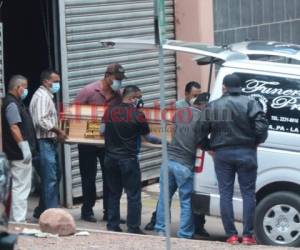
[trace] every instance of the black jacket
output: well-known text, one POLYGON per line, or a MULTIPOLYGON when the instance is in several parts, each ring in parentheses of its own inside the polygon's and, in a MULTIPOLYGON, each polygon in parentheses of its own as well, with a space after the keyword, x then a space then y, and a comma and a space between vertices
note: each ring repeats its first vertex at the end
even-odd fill
POLYGON ((22 153, 13 137, 5 114, 6 114, 5 110, 8 105, 13 102, 17 105, 22 121, 18 125, 20 129, 23 139, 28 141, 33 157, 37 152, 37 147, 36 136, 32 119, 29 112, 22 102, 11 94, 7 94, 3 101, 2 110, 2 114, 1 112, 2 117, 3 151, 6 153, 8 160, 22 160, 23 158, 22 153))
POLYGON ((213 150, 218 148, 234 146, 255 147, 266 140, 268 133, 268 123, 266 116, 258 102, 254 99, 248 96, 241 95, 240 91, 231 93, 227 92, 220 98, 210 103, 205 111, 205 117, 204 136, 208 136, 210 133, 210 148, 213 150))

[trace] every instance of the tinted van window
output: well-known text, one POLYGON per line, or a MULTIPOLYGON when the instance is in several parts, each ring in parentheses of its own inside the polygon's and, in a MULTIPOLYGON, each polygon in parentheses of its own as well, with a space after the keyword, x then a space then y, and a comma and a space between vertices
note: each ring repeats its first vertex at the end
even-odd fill
POLYGON ((283 132, 299 134, 300 132, 300 80, 296 79, 280 77, 261 75, 242 73, 237 73, 243 82, 242 90, 244 94, 252 96, 259 101, 266 112, 269 120, 269 129, 272 130, 283 132))

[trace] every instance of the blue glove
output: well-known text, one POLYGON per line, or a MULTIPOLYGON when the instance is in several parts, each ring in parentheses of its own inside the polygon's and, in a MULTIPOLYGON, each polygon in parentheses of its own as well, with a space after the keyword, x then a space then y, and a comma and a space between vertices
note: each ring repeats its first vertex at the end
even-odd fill
POLYGON ((155 144, 161 144, 161 139, 151 134, 148 134, 144 136, 145 140, 150 143, 155 144))

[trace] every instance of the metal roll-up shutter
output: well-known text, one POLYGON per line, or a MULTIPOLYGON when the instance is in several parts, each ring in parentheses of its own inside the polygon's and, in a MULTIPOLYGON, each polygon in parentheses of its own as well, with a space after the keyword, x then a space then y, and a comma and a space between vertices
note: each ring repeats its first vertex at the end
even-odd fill
MULTIPOLYGON (((4 71, 4 63, 3 59, 4 57, 3 52, 4 48, 3 43, 3 23, 0 23, 0 107, 2 104, 2 98, 6 97, 5 96, 5 88, 4 71)), ((0 139, 0 151, 2 151, 2 136, 0 139)), ((2 124, 0 120, 0 131, 2 131, 2 124)), ((1 116, 1 112, 0 110, 0 114, 1 116)))
MULTIPOLYGON (((133 84, 137 85, 142 89, 146 106, 152 106, 155 100, 159 100, 159 72, 158 53, 153 51, 106 49, 100 48, 99 40, 113 38, 133 38, 154 39, 154 1, 150 0, 65 0, 60 2, 60 26, 62 61, 63 96, 64 102, 71 102, 81 88, 87 84, 104 76, 105 69, 108 64, 117 62, 120 63, 125 67, 128 78, 123 84, 133 84)), ((67 177, 67 196, 77 197, 81 196, 81 186, 78 163, 78 157, 76 147, 65 146, 66 170, 70 169, 67 177)), ((159 176, 160 157, 160 150, 148 149, 143 149, 141 157, 141 164, 143 180, 159 176)), ((173 52, 165 52, 165 80, 166 100, 176 100, 176 73, 175 56, 173 52)), ((168 39, 174 39, 174 5, 173 0, 165 0, 166 8, 166 30, 168 39)), ((99 175, 97 178, 97 189, 101 192, 101 174, 99 170, 99 175)))
POLYGON ((0 23, 0 98, 6 97, 5 96, 5 86, 4 75, 4 71, 3 52, 3 25, 4 24, 0 23))

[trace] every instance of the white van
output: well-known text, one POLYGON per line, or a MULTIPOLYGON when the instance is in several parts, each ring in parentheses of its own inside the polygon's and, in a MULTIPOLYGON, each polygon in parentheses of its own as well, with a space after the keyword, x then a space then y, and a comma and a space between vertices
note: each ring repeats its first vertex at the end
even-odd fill
MULTIPOLYGON (((224 76, 234 73, 242 79, 243 86, 242 90, 244 94, 253 96, 259 100, 267 114, 269 122, 269 135, 267 141, 258 147, 258 172, 256 190, 257 204, 255 218, 255 234, 259 243, 273 245, 300 246, 300 240, 300 110, 300 65, 292 64, 292 60, 300 60, 300 46, 273 42, 245 42, 231 46, 231 49, 257 59, 265 55, 284 57, 291 63, 283 63, 245 59, 241 60, 233 60, 221 62, 211 96, 212 101, 222 96, 222 84, 224 76)), ((213 160, 211 156, 198 150, 195 169, 193 203, 193 208, 196 213, 203 213, 213 216, 220 216, 220 198, 218 190, 218 184, 215 173, 213 160)), ((236 181, 233 202, 236 221, 242 221, 243 208, 241 194, 236 181)), ((198 64, 203 64, 202 58, 198 58, 198 64)))
MULTIPOLYGON (((195 59, 199 65, 211 65, 208 90, 210 90, 213 68, 213 64, 218 64, 218 70, 212 93, 211 100, 219 98, 222 94, 222 84, 224 76, 234 73, 240 76, 243 83, 243 94, 254 96, 261 103, 269 118, 269 135, 267 141, 258 147, 257 206, 255 220, 255 234, 259 243, 273 245, 300 246, 300 240, 300 113, 300 66, 294 62, 300 62, 300 46, 275 42, 266 42, 260 41, 244 42, 225 47, 221 47, 204 44, 172 40, 167 40, 162 47, 167 50, 179 51, 199 55, 195 59), (270 56, 277 61, 270 62, 261 60, 270 56), (278 59, 284 60, 289 63, 280 63, 278 59)), ((220 217, 220 213, 218 185, 211 156, 198 149, 195 167, 193 202, 194 212, 220 217)), ((124 48, 158 49, 153 41, 134 39, 114 39, 101 42, 102 46, 124 48)), ((241 222, 243 213, 241 193, 236 182, 233 201, 234 205, 235 219, 241 222)))

